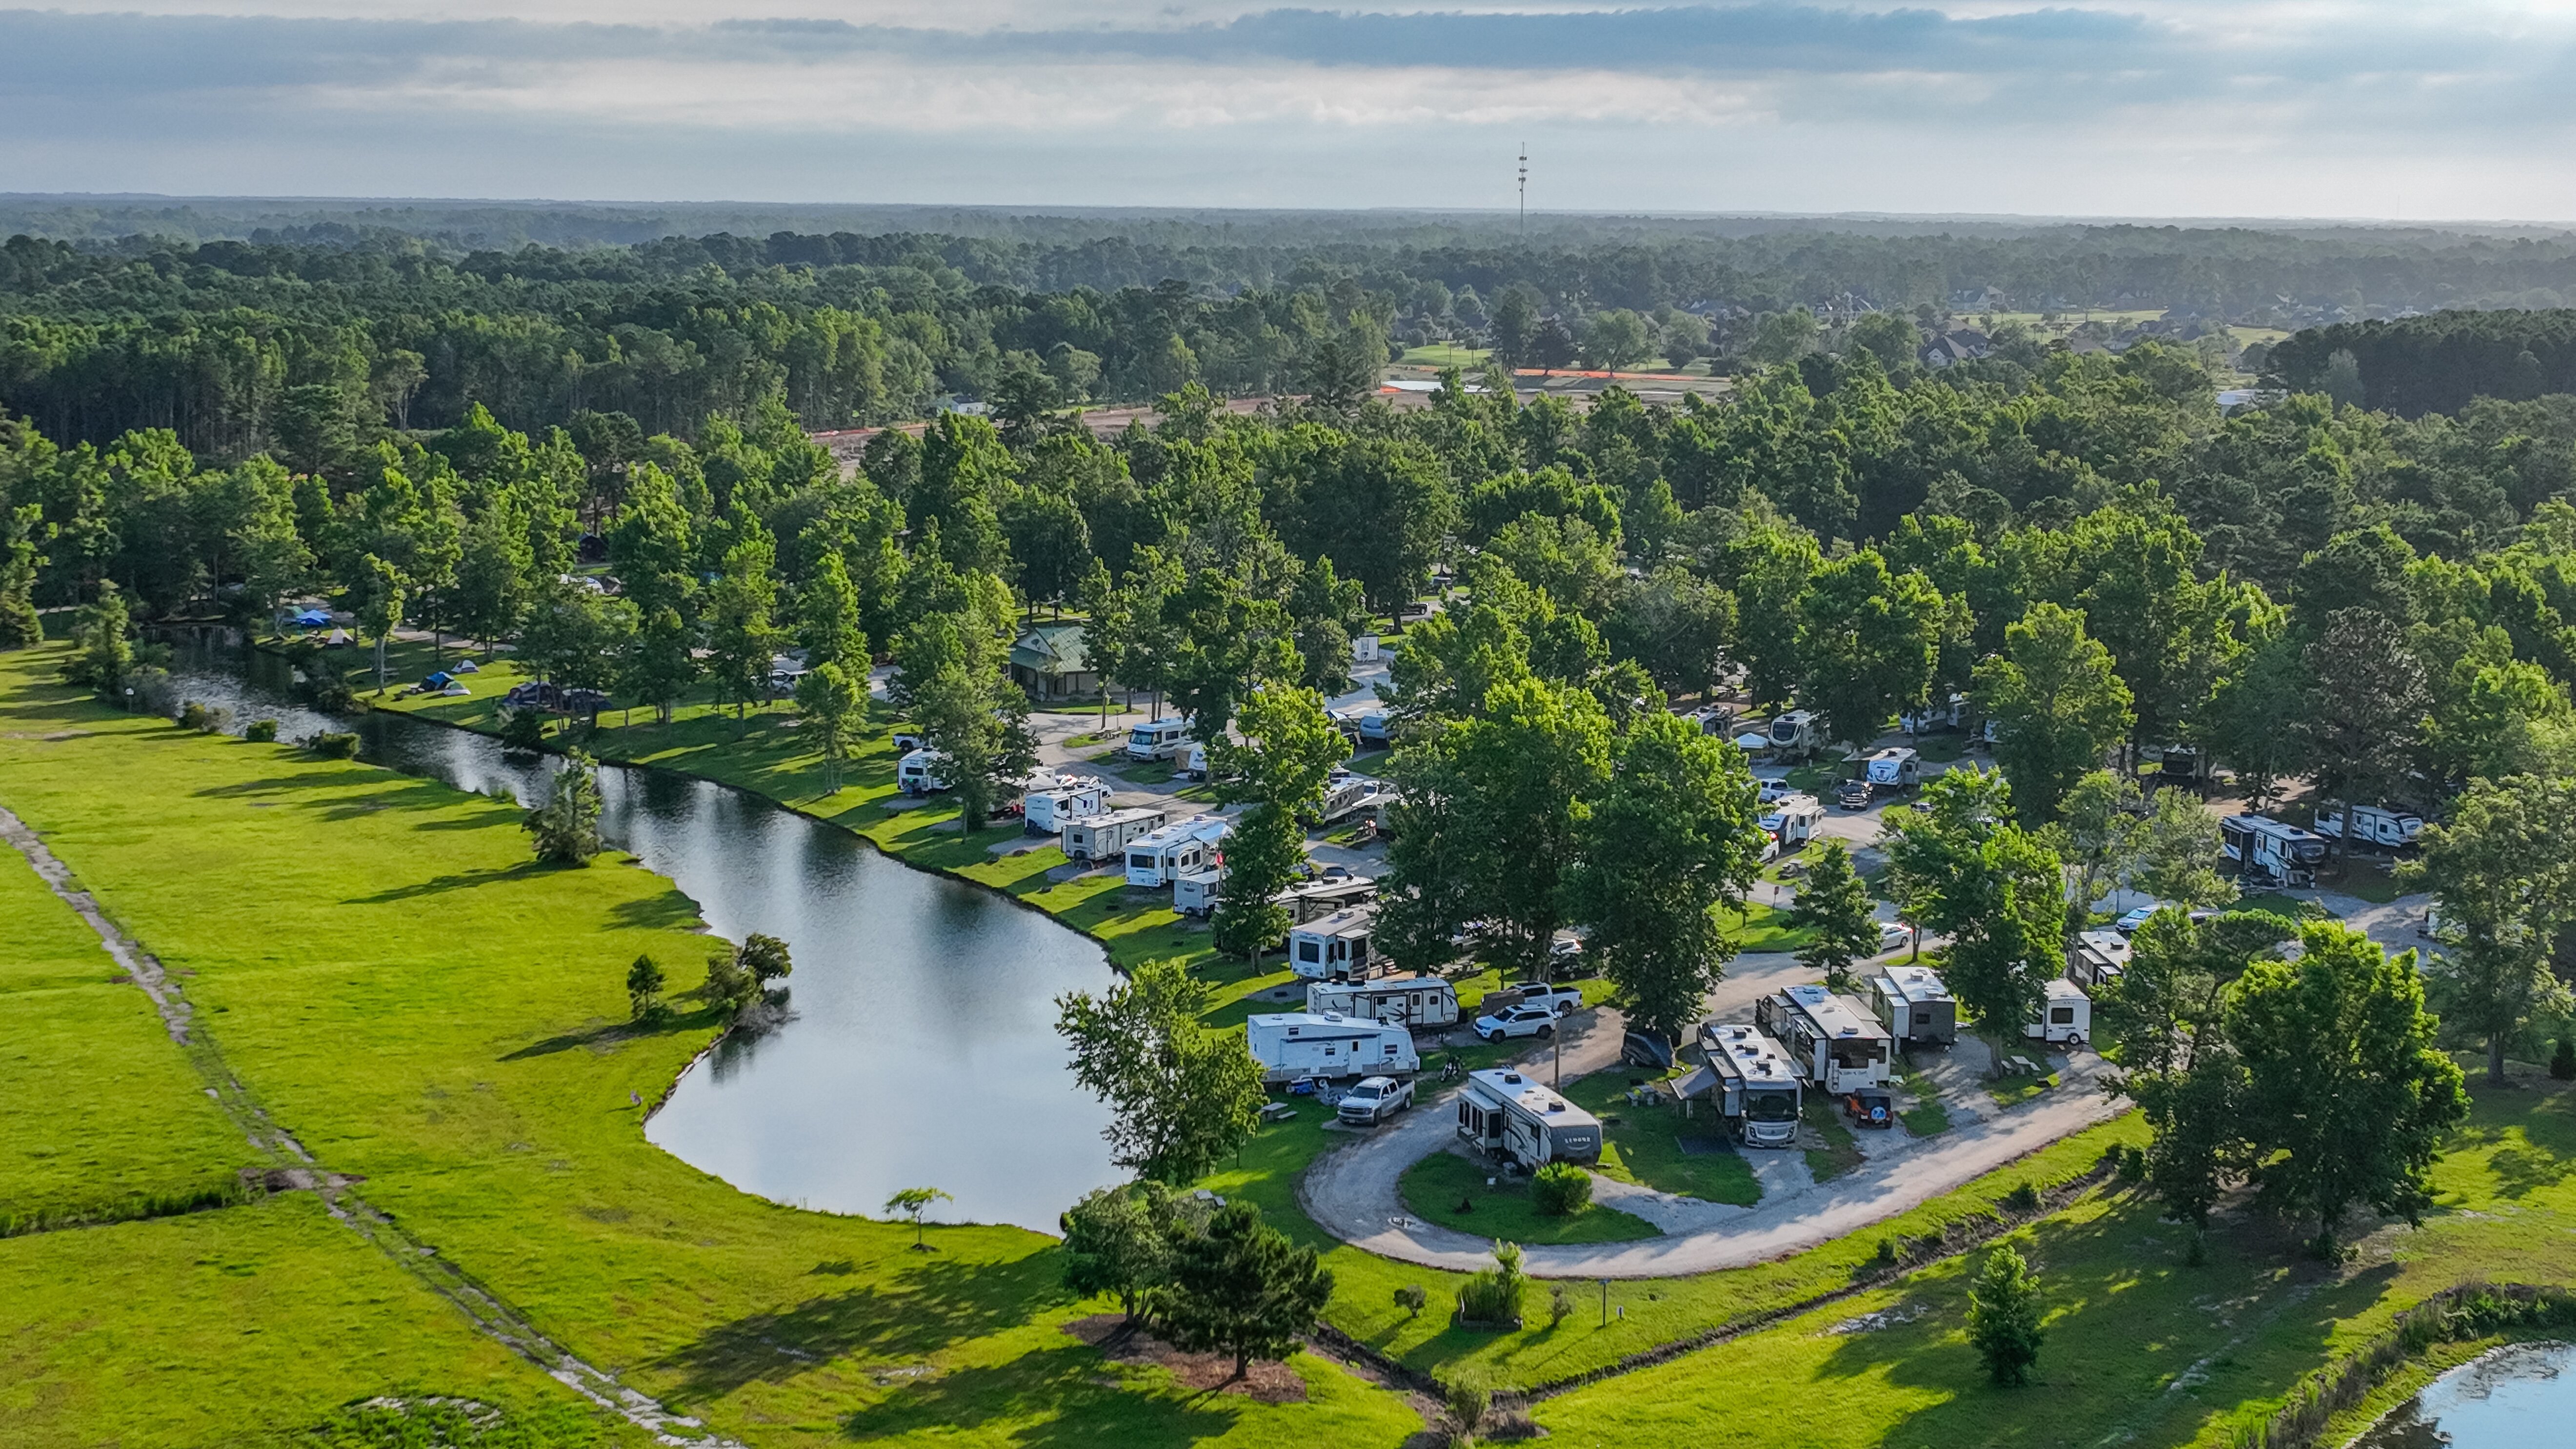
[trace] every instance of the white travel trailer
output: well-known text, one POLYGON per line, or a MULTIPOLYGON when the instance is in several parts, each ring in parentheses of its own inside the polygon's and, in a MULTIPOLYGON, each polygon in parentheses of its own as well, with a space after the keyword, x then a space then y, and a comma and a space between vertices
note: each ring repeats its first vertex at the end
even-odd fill
POLYGON ((1286 936, 1290 969, 1300 977, 1333 981, 1367 978, 1374 958, 1371 948, 1376 906, 1372 903, 1348 907, 1293 927, 1286 936))
POLYGON ((1135 725, 1131 728, 1124 752, 1131 759, 1141 761, 1164 760, 1173 758, 1180 753, 1186 742, 1187 729, 1185 720, 1175 717, 1135 725))
POLYGON ((1331 825, 1372 807, 1383 783, 1367 776, 1346 775, 1328 785, 1316 815, 1322 825, 1331 825))
POLYGON ((1789 987, 1756 1003, 1756 1024, 1786 1048, 1801 1077, 1830 1094, 1883 1085, 1889 1078, 1892 1054, 1892 1034, 1864 1009, 1818 984, 1789 987))
POLYGON ((1380 636, 1373 634, 1361 634, 1352 637, 1352 663, 1367 664, 1379 662, 1384 655, 1380 636))
POLYGON ((916 748, 904 754, 898 762, 897 783, 904 794, 917 796, 948 790, 952 786, 940 773, 949 763, 948 758, 937 752, 923 748, 916 748))
POLYGON ((1362 982, 1310 982, 1305 990, 1307 1011, 1317 1014, 1333 1013, 1419 1031, 1442 1029, 1456 1025, 1461 1016, 1453 985, 1438 976, 1414 976, 1362 982))
POLYGON ((1259 1014, 1248 1018, 1246 1039, 1249 1052, 1263 1068, 1265 1081, 1273 1084, 1308 1077, 1328 1078, 1369 1075, 1408 1075, 1420 1071, 1420 1060, 1408 1029, 1333 1015, 1305 1013, 1259 1014))
POLYGON ((1139 807, 1073 818, 1062 825, 1061 848, 1070 861, 1106 861, 1122 859, 1128 844, 1164 827, 1168 817, 1164 810, 1139 807))
POLYGON ((1037 784, 1022 799, 1024 828, 1029 834, 1058 835, 1072 819, 1106 812, 1109 791, 1104 781, 1089 777, 1059 777, 1049 782, 1037 784))
POLYGON ((1767 738, 1773 751, 1783 757, 1801 757, 1812 754, 1825 747, 1824 726, 1820 718, 1811 711, 1793 710, 1775 716, 1769 723, 1767 738))
POLYGON ((1374 703, 1343 707, 1330 712, 1334 722, 1363 748, 1383 748, 1389 741, 1391 717, 1383 707, 1374 703))
POLYGON ((1962 727, 1969 713, 1969 698, 1964 692, 1952 692, 1945 704, 1932 705, 1902 714, 1899 721, 1906 734, 1918 735, 1962 727))
POLYGON ((1688 1076, 1678 1090, 1686 1100, 1705 1095, 1747 1146, 1788 1147, 1794 1141, 1803 1088, 1786 1050, 1751 1024, 1706 1022, 1697 1033, 1705 1064, 1688 1076))
POLYGON ((1205 869, 1217 861, 1219 848, 1230 826, 1218 817, 1203 815, 1165 827, 1129 841, 1125 851, 1126 880, 1129 887, 1152 888, 1174 885, 1181 876, 1205 869))
POLYGON ((1178 914, 1202 917, 1210 915, 1217 906, 1226 873, 1221 861, 1214 866, 1182 875, 1174 883, 1174 909, 1178 914))
POLYGON ((1874 1008, 1879 1021, 1900 1041, 1939 1045, 1954 1044, 1958 1036, 1957 1003, 1939 976, 1932 969, 1916 965, 1893 966, 1871 981, 1874 1008))
POLYGON ((1826 817, 1824 807, 1813 796, 1799 794, 1781 797, 1759 820, 1760 827, 1773 837, 1782 851, 1792 849, 1812 838, 1817 825, 1826 817))
POLYGON ((1873 788, 1903 788, 1919 784, 1921 776, 1921 762, 1917 750, 1906 747, 1891 747, 1876 752, 1867 760, 1866 779, 1873 788))
POLYGON ((1531 1172, 1551 1162, 1591 1163, 1599 1159, 1602 1142, 1601 1124, 1597 1118, 1520 1072, 1502 1069, 1472 1071, 1458 1100, 1458 1135, 1482 1150, 1507 1156, 1531 1172))
MULTIPOLYGON (((2394 850, 2414 844, 2424 823, 2420 817, 2376 806, 2356 805, 2350 807, 2352 822, 2351 841, 2394 850)), ((2343 809, 2320 810, 2316 817, 2314 829, 2316 834, 2333 839, 2345 838, 2343 809)))
POLYGON ((2115 929, 2089 929, 2080 933, 2075 947, 2070 951, 2066 979, 2080 987, 2092 990, 2120 977, 2131 957, 2134 950, 2130 939, 2115 929))
POLYGON ((2315 867, 2325 859, 2328 848, 2325 838, 2312 832, 2265 816, 2241 815, 2220 818, 2222 854, 2238 864, 2241 872, 2277 887, 2297 888, 2313 884, 2315 867))
POLYGON ((1372 878, 1352 876, 1344 879, 1312 881, 1288 888, 1272 898, 1274 903, 1289 909, 1292 925, 1300 925, 1324 915, 1373 900, 1377 892, 1377 884, 1372 878))
POLYGON ((2061 979, 2052 979, 2047 984, 2047 995, 2041 1018, 2025 1025, 2025 1037, 2044 1040, 2048 1045, 2082 1045, 2090 1036, 2090 1000, 2074 983, 2061 979))

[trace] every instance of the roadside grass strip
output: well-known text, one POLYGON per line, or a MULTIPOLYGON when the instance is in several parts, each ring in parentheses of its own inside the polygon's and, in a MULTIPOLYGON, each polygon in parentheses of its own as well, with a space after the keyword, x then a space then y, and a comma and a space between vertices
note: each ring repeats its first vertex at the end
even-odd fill
POLYGON ((1720 1116, 1706 1108, 1687 1118, 1667 1100, 1640 1104, 1629 1100, 1634 1072, 1616 1065, 1567 1085, 1564 1096, 1603 1121, 1604 1149, 1597 1170, 1606 1176, 1669 1193, 1719 1203, 1751 1207, 1759 1199, 1760 1189, 1749 1163, 1725 1136, 1720 1116))
POLYGON ((1406 1207, 1422 1219, 1466 1233, 1533 1246, 1622 1242, 1662 1236, 1661 1230, 1639 1218, 1597 1202, 1565 1217, 1542 1214, 1533 1204, 1529 1177, 1504 1173, 1499 1167, 1443 1150, 1431 1154, 1404 1172, 1400 1188, 1406 1207))

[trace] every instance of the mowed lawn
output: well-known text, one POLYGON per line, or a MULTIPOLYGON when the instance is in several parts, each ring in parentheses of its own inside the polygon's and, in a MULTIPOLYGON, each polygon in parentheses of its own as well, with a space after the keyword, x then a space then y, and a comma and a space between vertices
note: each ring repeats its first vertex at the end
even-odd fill
MULTIPOLYGON (((1231 1394, 1202 1399, 1161 1371, 1114 1367, 1061 1328, 1097 1306, 1068 1300, 1049 1238, 1010 1228, 932 1228, 933 1253, 912 1253, 908 1228, 787 1208, 751 1198, 655 1149, 641 1134, 641 1114, 713 1035, 714 1020, 689 1010, 652 1029, 630 1029, 622 979, 636 954, 654 954, 682 992, 697 983, 706 946, 693 905, 662 880, 614 856, 580 871, 534 867, 517 810, 413 778, 111 713, 51 684, 51 650, 0 656, 0 800, 37 828, 121 922, 184 979, 227 1065, 268 1112, 333 1170, 361 1175, 366 1198, 571 1349, 750 1442, 1007 1444, 1108 1432, 1131 1444, 1396 1444, 1420 1424, 1403 1401, 1319 1360, 1298 1359, 1309 1402, 1272 1406, 1231 1394)), ((3 1375, 59 1442, 88 1435, 83 1405, 114 1385, 113 1366, 58 1354, 3 1375)), ((268 1332, 258 1316, 173 1278, 163 1298, 124 1304, 162 1336, 209 1344, 268 1332)), ((241 1400, 261 1417, 240 1432, 294 1428, 335 1406, 283 1393, 241 1400)), ((0 1296, 0 1322, 26 1323, 64 1283, 38 1269, 0 1296)), ((112 1230, 139 1235, 283 1209, 276 1203, 112 1230)), ((367 1392, 471 1391, 389 1374, 367 1392)), ((155 1392, 198 1393, 184 1363, 220 1364, 212 1352, 188 1358, 155 1392)), ((122 1443, 204 1443, 207 1435, 138 1429, 122 1443)), ((62 1253, 54 1234, 0 1249, 62 1253)))

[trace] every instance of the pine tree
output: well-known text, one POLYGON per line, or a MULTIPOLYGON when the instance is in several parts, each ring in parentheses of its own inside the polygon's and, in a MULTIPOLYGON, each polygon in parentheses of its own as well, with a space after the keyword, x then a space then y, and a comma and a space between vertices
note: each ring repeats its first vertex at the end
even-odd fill
POLYGON ((2018 1387, 2027 1382, 2045 1337, 2041 1324, 2040 1284, 2016 1249, 2007 1243, 1990 1254, 1970 1295, 1968 1335, 1993 1383, 2003 1387, 2018 1387))
POLYGON ((1795 954, 1802 965, 1821 974, 1832 989, 1840 991, 1849 987, 1851 963, 1876 953, 1878 934, 1872 894, 1853 866, 1848 849, 1840 840, 1827 840, 1817 849, 1785 924, 1815 933, 1795 954))
POLYGON ((577 748, 569 752, 562 768, 556 772, 547 802, 527 812, 522 827, 533 835, 538 859, 561 865, 584 866, 602 850, 599 829, 601 806, 594 759, 577 748))
POLYGON ((1294 1245, 1284 1234, 1264 1223, 1257 1205, 1238 1199, 1217 1210, 1203 1234, 1184 1240, 1174 1258, 1172 1291, 1163 1316, 1174 1342, 1185 1350, 1226 1352, 1234 1356, 1236 1377, 1244 1376, 1253 1358, 1284 1359, 1294 1348, 1298 1337, 1309 1331, 1331 1295, 1335 1275, 1320 1266, 1315 1249, 1294 1245))

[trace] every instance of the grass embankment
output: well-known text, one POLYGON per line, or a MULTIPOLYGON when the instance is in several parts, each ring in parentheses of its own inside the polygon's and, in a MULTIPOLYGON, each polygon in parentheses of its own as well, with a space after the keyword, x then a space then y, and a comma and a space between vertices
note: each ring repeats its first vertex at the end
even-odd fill
MULTIPOLYGON (((0 655, 0 800, 36 826, 117 919, 179 973, 233 1075, 330 1170, 361 1175, 367 1199, 568 1347, 733 1434, 764 1445, 866 1440, 993 1444, 1116 1433, 1131 1444, 1395 1442, 1419 1423, 1399 1401, 1316 1359, 1296 1360, 1311 1401, 1283 1407, 1195 1395, 1161 1372, 1116 1370, 1060 1327, 1097 1306, 1066 1300, 1048 1239, 1012 1228, 932 1227, 933 1254, 912 1253, 910 1229, 760 1202, 676 1160, 643 1139, 639 1100, 653 1102, 714 1033, 712 1017, 687 1011, 643 1031, 626 1024, 625 964, 650 952, 685 991, 706 951, 693 905, 661 879, 611 859, 584 871, 535 868, 514 809, 423 781, 115 714, 48 684, 48 654, 0 655)), ((0 1378, 11 1434, 44 1443, 96 1440, 94 1409, 131 1363, 158 1364, 125 1443, 202 1443, 311 1424, 357 1394, 454 1393, 506 1403, 486 1365, 510 1364, 425 1291, 350 1268, 388 1263, 298 1197, 162 1222, 0 1241, 0 1378), (224 1261, 218 1236, 285 1222, 252 1266, 269 1295, 199 1291, 190 1263, 224 1261), (78 1266, 82 1243, 136 1242, 131 1291, 103 1303, 78 1266), (315 1320, 296 1285, 326 1278, 353 1306, 315 1320), (302 1343, 301 1357, 331 1362, 262 1382, 252 1370, 302 1343), (98 1322, 120 1351, 80 1357, 55 1349, 98 1322), (228 1418, 194 1421, 177 1406, 203 1402, 228 1418)), ((531 1366, 502 1376, 526 1398, 565 1397, 531 1366)), ((13 943, 26 913, 0 919, 13 943)))
POLYGON ((1860 1166, 1865 1160, 1858 1150, 1852 1130, 1844 1121, 1837 1097, 1821 1092, 1809 1092, 1802 1099, 1802 1116, 1805 1124, 1823 1139, 1825 1147, 1806 1149, 1805 1158, 1815 1181, 1822 1183, 1845 1174, 1860 1166))
POLYGON ((1405 1205, 1419 1218, 1463 1232, 1534 1246, 1620 1242, 1662 1236, 1659 1228, 1623 1211, 1594 1202, 1575 1214, 1556 1216, 1541 1213, 1533 1203, 1529 1178, 1500 1174, 1495 1167, 1443 1150, 1423 1159, 1405 1172, 1400 1185, 1405 1205))

